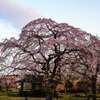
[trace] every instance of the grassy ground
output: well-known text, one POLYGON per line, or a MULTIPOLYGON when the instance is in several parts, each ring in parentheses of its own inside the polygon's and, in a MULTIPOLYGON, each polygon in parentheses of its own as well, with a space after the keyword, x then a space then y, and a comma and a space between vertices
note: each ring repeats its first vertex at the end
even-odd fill
MULTIPOLYGON (((15 93, 14 93, 0 92, 0 100, 25 100, 25 97, 13 97, 16 96, 18 95, 15 93)), ((75 94, 73 93, 69 93, 65 94, 63 93, 59 93, 60 98, 57 99, 60 100, 88 100, 85 98, 81 98, 75 97, 75 94)), ((28 100, 45 100, 45 98, 33 98, 35 97, 31 98, 33 97, 28 97, 28 100)), ((77 93, 80 95, 85 96, 85 94, 83 93, 77 93)), ((55 97, 53 100, 57 100, 55 97)), ((96 100, 100 100, 100 98, 98 99, 96 100)), ((98 95, 100 95, 99 93, 98 95)), ((91 98, 90 100, 92 100, 91 98)))
MULTIPOLYGON (((25 100, 25 98, 23 97, 0 97, 0 100, 25 100)), ((58 98, 58 100, 87 100, 85 99, 80 98, 82 99, 78 98, 79 99, 71 98, 58 98)), ((28 97, 28 100, 45 100, 45 98, 34 98, 28 97)), ((52 99, 55 100, 56 100, 56 98, 52 99)))

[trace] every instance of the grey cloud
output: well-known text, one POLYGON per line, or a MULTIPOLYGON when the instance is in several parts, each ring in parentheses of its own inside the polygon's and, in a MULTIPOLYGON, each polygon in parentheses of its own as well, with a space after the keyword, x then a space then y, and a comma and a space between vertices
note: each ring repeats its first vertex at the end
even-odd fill
POLYGON ((20 27, 20 29, 25 25, 32 20, 36 19, 40 17, 41 17, 34 9, 30 7, 26 7, 22 6, 10 1, 11 0, 0 0, 0 19, 2 19, 8 22, 12 23, 12 24, 14 27, 19 29, 20 27))

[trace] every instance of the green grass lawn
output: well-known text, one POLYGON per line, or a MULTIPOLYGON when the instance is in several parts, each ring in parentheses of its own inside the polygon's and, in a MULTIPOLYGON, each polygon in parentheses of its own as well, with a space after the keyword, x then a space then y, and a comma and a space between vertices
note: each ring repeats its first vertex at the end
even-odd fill
MULTIPOLYGON (((16 96, 18 95, 15 93, 14 93, 0 92, 0 100, 25 100, 25 97, 13 97, 16 96)), ((81 98, 75 97, 75 94, 73 93, 68 93, 66 94, 62 93, 57 94, 61 97, 57 99, 60 100, 87 100, 87 98, 81 98)), ((40 98, 28 97, 28 100, 45 100, 45 98, 40 98)), ((85 94, 83 93, 77 93, 83 96, 85 96, 85 94)), ((56 98, 52 99, 55 100, 56 100, 56 98)), ((98 99, 96 100, 100 100, 100 98, 98 99)), ((99 93, 98 95, 100 95, 99 93)), ((92 100, 91 98, 90 100, 92 100)))

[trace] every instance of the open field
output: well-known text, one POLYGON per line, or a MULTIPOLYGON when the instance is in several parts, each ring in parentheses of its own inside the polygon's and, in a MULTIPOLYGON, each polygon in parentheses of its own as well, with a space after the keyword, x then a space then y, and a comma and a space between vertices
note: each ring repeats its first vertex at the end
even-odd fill
MULTIPOLYGON (((25 97, 13 97, 16 96, 18 95, 15 93, 14 93, 0 92, 0 100, 25 100, 25 97)), ((59 96, 58 100, 88 100, 85 98, 81 98, 83 97, 78 98, 80 97, 75 97, 75 94, 73 93, 69 93, 65 94, 63 93, 59 93, 60 98, 59 96)), ((28 100, 45 100, 45 98, 41 98, 35 97, 37 98, 33 97, 28 97, 27 96, 28 100)), ((83 93, 78 93, 79 95, 84 96, 86 95, 83 93)), ((55 97, 53 100, 57 100, 55 97)), ((96 94, 99 96, 100 96, 100 94, 96 94)), ((100 98, 96 99, 99 100, 100 100, 100 98)), ((91 98, 90 100, 92 100, 91 98)))

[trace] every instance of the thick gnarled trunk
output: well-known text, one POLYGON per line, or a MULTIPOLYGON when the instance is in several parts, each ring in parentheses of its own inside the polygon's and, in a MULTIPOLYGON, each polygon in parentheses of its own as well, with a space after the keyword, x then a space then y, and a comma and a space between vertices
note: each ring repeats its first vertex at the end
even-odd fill
POLYGON ((50 87, 46 86, 45 86, 46 98, 46 100, 53 100, 54 91, 53 87, 52 90, 50 87))
POLYGON ((46 95, 46 100, 53 100, 53 93, 47 92, 46 95))

